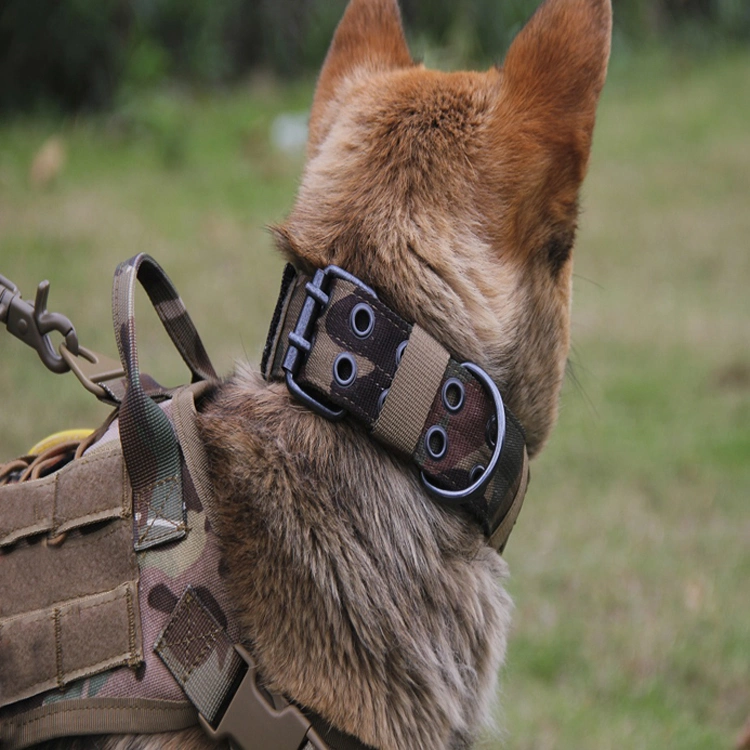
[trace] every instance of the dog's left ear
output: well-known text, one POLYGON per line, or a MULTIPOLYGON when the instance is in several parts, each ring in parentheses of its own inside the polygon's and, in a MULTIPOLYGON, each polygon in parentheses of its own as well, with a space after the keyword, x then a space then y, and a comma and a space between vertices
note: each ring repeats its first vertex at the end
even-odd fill
POLYGON ((308 148, 308 155, 312 156, 330 128, 335 115, 335 101, 340 87, 348 77, 357 74, 369 74, 413 65, 405 38, 397 0, 351 0, 336 31, 318 80, 310 118, 308 148))
POLYGON ((517 240, 524 246, 534 225, 553 223, 561 229, 574 226, 578 192, 587 168, 597 104, 605 80, 610 50, 612 19, 611 0, 546 0, 512 43, 501 71, 501 86, 493 133, 497 140, 492 150, 504 163, 496 165, 498 177, 510 190, 510 202, 520 201, 514 207, 517 240))

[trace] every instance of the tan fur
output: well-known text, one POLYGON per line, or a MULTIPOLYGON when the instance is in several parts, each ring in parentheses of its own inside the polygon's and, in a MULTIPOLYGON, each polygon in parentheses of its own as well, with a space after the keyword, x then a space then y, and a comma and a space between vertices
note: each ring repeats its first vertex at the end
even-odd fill
MULTIPOLYGON (((352 0, 338 29, 319 80, 312 111, 307 163, 295 207, 276 233, 280 250, 307 269, 335 263, 364 279, 403 317, 420 323, 458 358, 473 360, 487 369, 526 429, 530 454, 539 451, 554 422, 568 347, 571 262, 579 188, 587 166, 597 99, 605 79, 612 13, 609 0, 547 0, 511 46, 504 66, 484 73, 439 73, 414 64, 408 53, 395 0, 352 0)), ((506 646, 511 604, 502 584, 507 569, 473 522, 428 500, 412 470, 347 422, 333 425, 294 402, 282 384, 267 384, 255 373, 243 368, 206 405, 200 424, 211 456, 225 557, 238 615, 268 685, 317 711, 340 729, 385 749, 469 747, 486 721, 506 646)), ((194 736, 182 746, 200 745, 194 736)))

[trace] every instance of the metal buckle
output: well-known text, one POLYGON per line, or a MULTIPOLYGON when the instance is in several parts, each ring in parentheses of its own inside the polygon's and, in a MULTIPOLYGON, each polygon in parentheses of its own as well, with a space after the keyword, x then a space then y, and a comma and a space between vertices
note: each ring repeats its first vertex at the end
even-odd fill
POLYGON ((117 380, 125 377, 125 372, 120 362, 79 345, 78 357, 72 353, 65 343, 61 343, 58 350, 64 360, 83 386, 100 400, 116 405, 117 401, 113 400, 102 384, 112 380, 117 380))
POLYGON ((5 323, 8 331, 36 351, 39 357, 48 369, 55 373, 61 374, 67 372, 69 368, 66 362, 56 351, 48 334, 54 331, 62 335, 69 350, 74 354, 78 355, 79 347, 76 332, 70 320, 60 313, 50 313, 47 309, 50 282, 44 281, 38 285, 34 304, 23 300, 17 287, 8 279, 0 275, 0 323, 5 323))
POLYGON ((485 371, 474 363, 465 362, 461 365, 480 380, 486 391, 491 395, 494 404, 497 423, 497 431, 495 447, 490 461, 482 475, 473 483, 463 490, 446 490, 435 485, 430 482, 423 471, 421 471, 421 480, 427 492, 441 502, 450 503, 463 502, 471 499, 483 493, 486 486, 492 478, 496 470, 502 450, 505 433, 505 412, 502 397, 496 385, 485 371))
POLYGON ((292 395, 309 408, 330 421, 340 421, 346 414, 345 409, 337 409, 327 405, 303 390, 295 380, 303 363, 312 349, 311 335, 318 317, 328 304, 331 279, 341 279, 355 285, 377 300, 377 293, 356 277, 335 265, 330 265, 323 270, 317 270, 311 282, 306 283, 306 298, 294 329, 289 335, 289 345, 282 367, 286 374, 286 384, 292 395))
POLYGON ((276 702, 286 704, 278 709, 266 699, 257 684, 256 666, 248 652, 238 644, 234 648, 247 665, 247 670, 225 711, 215 728, 199 713, 198 717, 200 725, 212 741, 228 740, 240 750, 267 750, 271 748, 278 750, 298 750, 306 739, 311 728, 311 724, 298 708, 285 702, 280 696, 275 696, 276 702))

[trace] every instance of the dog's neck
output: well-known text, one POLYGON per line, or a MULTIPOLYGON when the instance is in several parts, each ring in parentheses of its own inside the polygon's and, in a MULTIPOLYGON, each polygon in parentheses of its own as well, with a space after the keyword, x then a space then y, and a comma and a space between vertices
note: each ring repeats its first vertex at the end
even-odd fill
POLYGON ((359 279, 334 265, 318 271, 311 278, 287 265, 263 356, 262 371, 267 380, 284 379, 295 399, 333 423, 348 415, 364 426, 370 435, 400 456, 410 459, 419 469, 423 487, 440 503, 465 510, 480 524, 492 547, 502 552, 521 507, 528 480, 528 461, 521 424, 504 404, 499 390, 483 369, 470 362, 458 363, 443 346, 416 324, 409 323, 378 299, 376 292, 359 279))

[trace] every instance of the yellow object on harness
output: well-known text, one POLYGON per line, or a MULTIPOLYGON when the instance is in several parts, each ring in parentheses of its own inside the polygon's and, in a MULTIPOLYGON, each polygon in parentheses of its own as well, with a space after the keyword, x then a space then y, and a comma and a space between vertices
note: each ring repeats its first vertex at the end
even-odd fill
POLYGON ((67 442, 80 442, 92 434, 93 430, 88 428, 80 428, 60 431, 48 436, 34 445, 28 452, 29 455, 38 455, 50 449, 67 442))

